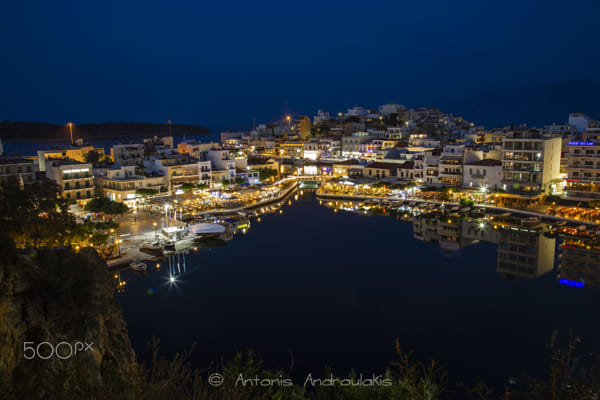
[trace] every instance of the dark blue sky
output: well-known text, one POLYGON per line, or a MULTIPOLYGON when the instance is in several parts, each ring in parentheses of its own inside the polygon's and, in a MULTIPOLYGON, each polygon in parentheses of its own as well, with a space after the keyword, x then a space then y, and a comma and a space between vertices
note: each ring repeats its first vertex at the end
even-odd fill
POLYGON ((600 34, 594 20, 600 10, 596 1, 496 1, 396 1, 392 2, 344 1, 263 2, 191 1, 18 1, 0 1, 0 120, 29 120, 62 123, 67 122, 141 121, 201 124, 215 130, 250 128, 255 115, 258 121, 275 118, 285 112, 314 114, 319 107, 336 113, 355 103, 373 107, 388 102, 435 106, 437 100, 483 92, 492 89, 574 79, 597 79, 600 68, 600 34))

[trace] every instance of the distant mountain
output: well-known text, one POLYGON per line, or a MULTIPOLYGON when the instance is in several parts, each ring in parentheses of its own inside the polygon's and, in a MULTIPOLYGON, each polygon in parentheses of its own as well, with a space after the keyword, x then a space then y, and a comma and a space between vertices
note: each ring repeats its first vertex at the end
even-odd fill
MULTIPOLYGON (((108 123, 73 125, 73 139, 82 138, 86 140, 109 139, 121 139, 169 135, 169 125, 161 124, 130 122, 106 122, 108 123)), ((36 122, 23 122, 1 121, 0 126, 0 139, 5 142, 24 141, 51 141, 70 140, 68 126, 36 122)), ((173 136, 190 135, 201 135, 210 133, 209 129, 201 126, 191 125, 179 125, 173 124, 171 130, 173 136)))
POLYGON ((549 84, 541 84, 533 86, 520 88, 512 88, 492 91, 474 96, 456 98, 445 100, 434 106, 489 128, 502 125, 519 124, 525 123, 529 126, 542 127, 553 123, 562 124, 567 121, 569 113, 582 112, 596 118, 600 117, 600 82, 586 80, 573 80, 549 84))

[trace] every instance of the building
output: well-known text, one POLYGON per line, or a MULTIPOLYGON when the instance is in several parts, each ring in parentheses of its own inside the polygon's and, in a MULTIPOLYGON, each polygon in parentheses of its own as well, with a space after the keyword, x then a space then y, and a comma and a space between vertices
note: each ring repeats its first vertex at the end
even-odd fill
POLYGON ((584 140, 572 141, 568 142, 568 151, 567 155, 568 159, 567 170, 568 177, 566 190, 569 197, 585 200, 600 200, 600 135, 588 137, 584 140))
POLYGON ((319 158, 319 142, 315 140, 314 141, 306 142, 303 143, 303 158, 313 160, 318 160, 319 158))
POLYGON ((29 159, 18 157, 0 157, 0 184, 5 183, 15 183, 20 185, 29 184, 36 182, 36 169, 34 165, 34 161, 29 159))
POLYGON ((221 184, 225 180, 231 181, 235 180, 236 174, 236 162, 231 156, 228 150, 218 149, 213 149, 206 152, 206 159, 210 164, 212 176, 212 184, 215 185, 221 184))
POLYGON ((347 176, 345 177, 359 176, 363 175, 364 165, 361 165, 357 159, 352 159, 332 164, 332 176, 342 177, 347 176))
POLYGON ((405 106, 396 104, 385 104, 378 107, 378 113, 384 116, 388 116, 391 114, 398 114, 403 112, 407 110, 406 109, 405 106))
POLYGON ((94 197, 94 179, 92 171, 92 165, 89 163, 84 163, 64 158, 66 159, 48 159, 46 165, 46 177, 55 182, 60 188, 62 198, 74 200, 81 206, 94 197))
POLYGON ((103 157, 105 153, 103 148, 96 148, 92 146, 81 146, 79 147, 73 147, 61 149, 42 150, 38 152, 38 165, 39 171, 44 172, 46 171, 46 160, 51 159, 64 159, 66 158, 80 162, 85 162, 86 155, 91 151, 96 151, 103 157))
POLYGON ((502 160, 504 173, 503 180, 503 189, 510 193, 526 193, 530 194, 541 193, 554 193, 556 185, 560 181, 560 166, 562 141, 560 137, 552 137, 543 135, 536 131, 520 131, 510 133, 503 138, 503 148, 502 160))
MULTIPOLYGON (((136 190, 144 187, 144 176, 136 175, 136 166, 133 165, 129 166, 117 166, 110 168, 98 169, 94 171, 96 186, 102 189, 106 197, 110 198, 111 200, 125 203, 128 207, 137 207, 140 196, 136 195, 136 190)), ((153 188, 158 191, 161 188, 153 188)))
MULTIPOLYGON (((218 143, 213 142, 205 143, 196 142, 195 140, 190 140, 179 143, 177 148, 180 153, 187 154, 192 158, 199 160, 206 160, 208 151, 211 150, 218 149, 219 147, 218 143)), ((221 135, 226 135, 229 133, 223 133, 221 135)))
POLYGON ((120 144, 114 145, 111 149, 111 156, 115 165, 122 166, 132 166, 141 165, 144 157, 144 145, 141 143, 131 143, 129 144, 120 144))
MULTIPOLYGON (((212 179, 211 161, 201 161, 180 157, 157 156, 144 161, 146 169, 149 173, 153 173, 167 177, 167 189, 169 194, 180 189, 185 184, 210 186, 212 179)), ((233 170, 235 175, 235 164, 233 170)))
POLYGON ((489 189, 502 189, 502 184, 503 176, 502 161, 493 159, 483 159, 463 165, 463 185, 466 187, 489 189))
POLYGON ((368 114, 368 111, 361 106, 356 105, 350 108, 349 108, 345 114, 346 117, 350 117, 354 116, 355 117, 359 117, 364 116, 368 114))
POLYGON ((295 131, 300 135, 301 139, 305 140, 311 137, 311 122, 309 117, 305 116, 299 116, 295 121, 295 131))
POLYGON ((342 137, 341 143, 342 157, 347 158, 356 158, 361 156, 361 152, 360 148, 361 144, 368 142, 372 139, 368 136, 362 136, 354 135, 352 136, 346 136, 342 137))
POLYGON ((399 165, 395 163, 374 162, 365 166, 363 170, 363 176, 370 177, 370 178, 379 179, 397 175, 397 172, 399 165))
POLYGON ((317 115, 313 118, 315 126, 321 123, 329 121, 331 118, 329 112, 324 111, 322 110, 318 110, 317 115))
POLYGON ((450 145, 446 145, 443 150, 439 162, 439 182, 445 185, 456 186, 462 185, 463 171, 463 163, 465 147, 464 145, 458 145, 452 144, 450 145))
POLYGON ((280 150, 279 154, 284 157, 303 158, 304 143, 297 141, 288 141, 284 143, 281 143, 279 147, 280 150))

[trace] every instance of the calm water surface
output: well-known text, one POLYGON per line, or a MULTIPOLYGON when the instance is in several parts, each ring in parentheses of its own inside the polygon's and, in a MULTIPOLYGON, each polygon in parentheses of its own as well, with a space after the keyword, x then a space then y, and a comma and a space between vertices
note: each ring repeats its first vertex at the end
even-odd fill
MULTIPOLYGON (((498 271, 498 244, 478 242, 448 254, 434 244, 414 239, 412 224, 383 216, 369 216, 334 210, 320 205, 312 193, 305 193, 299 200, 283 207, 283 214, 262 215, 260 223, 254 219, 247 234, 239 233, 223 247, 201 249, 174 257, 175 271, 186 269, 174 286, 168 283, 169 262, 162 262, 160 270, 141 276, 123 273, 123 278, 130 278, 125 292, 118 295, 134 346, 141 354, 152 335, 157 335, 166 354, 187 350, 196 341, 193 362, 198 368, 232 355, 238 350, 252 348, 263 358, 267 367, 289 371, 291 354, 294 360, 292 376, 302 381, 306 373, 321 374, 325 365, 344 375, 351 369, 368 374, 382 371, 395 357, 394 343, 397 337, 402 347, 413 350, 419 359, 436 358, 449 372, 449 377, 472 382, 477 375, 498 388, 507 377, 517 377, 521 372, 542 375, 546 364, 545 344, 556 327, 565 339, 570 328, 582 338, 583 353, 600 351, 598 310, 600 290, 593 287, 576 288, 559 284, 552 263, 534 279, 506 279, 498 271)), ((554 259, 554 243, 550 253, 554 259)))

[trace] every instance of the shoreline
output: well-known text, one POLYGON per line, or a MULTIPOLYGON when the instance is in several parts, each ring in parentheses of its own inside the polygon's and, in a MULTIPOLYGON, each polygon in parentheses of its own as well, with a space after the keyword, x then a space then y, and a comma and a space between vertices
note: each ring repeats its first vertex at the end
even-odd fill
MULTIPOLYGON (((540 217, 540 219, 548 219, 556 221, 564 221, 585 226, 598 228, 599 224, 592 222, 583 221, 569 218, 550 215, 537 212, 524 210, 478 204, 474 204, 472 208, 481 208, 506 212, 510 212, 519 215, 540 217)), ((320 193, 317 191, 316 196, 319 198, 347 200, 375 200, 398 201, 402 200, 406 202, 410 202, 431 204, 445 204, 455 206, 461 206, 461 203, 449 202, 443 202, 431 200, 415 199, 394 199, 375 196, 355 195, 329 194, 320 193)))

